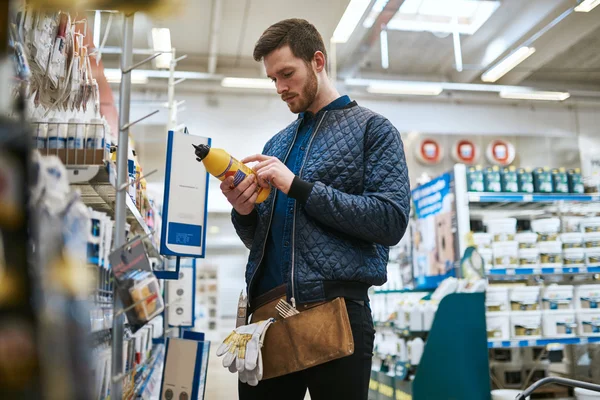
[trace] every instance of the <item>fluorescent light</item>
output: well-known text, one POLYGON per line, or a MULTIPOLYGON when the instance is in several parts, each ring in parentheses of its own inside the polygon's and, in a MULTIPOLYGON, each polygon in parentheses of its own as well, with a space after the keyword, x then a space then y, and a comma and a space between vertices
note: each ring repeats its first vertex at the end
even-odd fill
POLYGON ((388 36, 387 31, 386 29, 382 29, 380 33, 381 51, 381 64, 383 69, 388 69, 389 67, 389 61, 388 40, 388 36))
POLYGON ((171 42, 170 29, 166 28, 152 28, 152 34, 153 48, 155 52, 165 52, 159 56, 155 60, 155 64, 157 68, 162 69, 169 69, 172 58, 172 49, 171 42))
POLYGON ((250 78, 224 77, 220 85, 224 87, 235 88, 263 89, 275 89, 275 85, 270 79, 250 78))
POLYGON ((371 83, 367 88, 367 92, 375 94, 387 94, 410 95, 438 96, 443 90, 441 85, 426 83, 412 83, 408 82, 404 83, 398 83, 381 81, 377 83, 371 83))
POLYGON ((531 47, 521 47, 510 54, 498 63, 483 74, 481 78, 483 82, 495 82, 506 74, 511 70, 530 56, 535 52, 535 48, 531 47))
POLYGON ((370 0, 351 0, 339 22, 333 34, 332 40, 337 43, 346 43, 355 29, 370 3, 370 0))
POLYGON ((382 12, 389 1, 390 0, 376 0, 371 10, 363 22, 363 27, 367 28, 371 28, 375 22, 380 13, 382 12))
POLYGON ((579 12, 589 12, 597 6, 600 5, 600 0, 583 0, 579 5, 574 8, 574 11, 579 12))
POLYGON ((564 101, 570 97, 570 93, 566 92, 539 91, 538 91, 501 91, 499 94, 501 98, 510 99, 530 100, 553 101, 564 101))
POLYGON ((457 32, 464 35, 472 35, 485 23, 500 6, 500 1, 494 0, 405 0, 394 17, 388 23, 388 29, 408 31, 443 33, 450 33, 457 32))
POLYGON ((94 18, 93 37, 93 44, 97 47, 101 46, 100 45, 101 25, 101 11, 97 10, 96 9, 94 18))
MULTIPOLYGON (((133 70, 131 73, 131 84, 148 84, 148 77, 143 71, 139 70, 133 70)), ((118 69, 105 69, 104 74, 106 78, 109 83, 121 83, 121 71, 118 69)))

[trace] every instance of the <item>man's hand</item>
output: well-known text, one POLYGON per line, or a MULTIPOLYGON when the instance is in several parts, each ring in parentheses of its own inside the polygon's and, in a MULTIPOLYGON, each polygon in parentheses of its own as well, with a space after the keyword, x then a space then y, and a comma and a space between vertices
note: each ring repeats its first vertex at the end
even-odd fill
POLYGON ((251 174, 244 179, 239 185, 235 187, 233 186, 234 178, 230 177, 223 181, 220 186, 222 192, 233 207, 240 215, 249 215, 254 209, 256 200, 258 196, 256 178, 254 174, 251 174))
POLYGON ((287 166, 278 159, 279 158, 258 154, 242 159, 241 163, 258 162, 253 168, 258 177, 259 186, 266 187, 270 184, 287 195, 290 189, 295 176, 293 172, 289 170, 287 166))

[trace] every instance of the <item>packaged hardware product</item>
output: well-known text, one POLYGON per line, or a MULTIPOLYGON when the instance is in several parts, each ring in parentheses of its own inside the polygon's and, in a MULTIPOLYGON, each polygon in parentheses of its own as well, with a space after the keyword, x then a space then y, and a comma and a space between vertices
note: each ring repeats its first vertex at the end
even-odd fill
POLYGON ((486 167, 484 174, 484 186, 486 192, 502 192, 501 177, 500 170, 498 166, 494 166, 492 167, 486 167))
POLYGON ((486 325, 487 335, 488 339, 495 340, 506 340, 510 339, 510 320, 509 313, 505 312, 498 312, 494 313, 490 313, 486 314, 486 325))
POLYGON ((576 294, 576 303, 578 308, 583 309, 599 309, 600 301, 600 285, 594 284, 589 285, 582 285, 577 287, 575 292, 576 294))
POLYGON ((494 242, 492 246, 494 267, 499 268, 505 268, 514 267, 518 266, 518 257, 519 253, 518 244, 516 241, 511 241, 507 242, 494 242))
POLYGON ((578 326, 579 330, 579 335, 584 336, 600 336, 600 311, 592 310, 579 310, 577 313, 578 326))
POLYGON ((543 315, 543 335, 546 337, 568 337, 577 335, 577 321, 576 314, 572 311, 562 311, 545 311, 543 315))
POLYGON ((575 194, 584 194, 584 186, 580 168, 575 169, 570 169, 567 173, 568 178, 569 192, 575 194))
POLYGON ((499 312, 506 312, 510 310, 509 293, 509 289, 506 287, 501 287, 489 286, 486 290, 486 301, 485 299, 486 310, 488 313, 499 312))
POLYGON ((559 240, 560 224, 560 218, 546 218, 542 219, 534 220, 531 222, 532 230, 538 234, 538 242, 554 242, 559 240))
POLYGON ((520 312, 516 311, 510 313, 511 336, 514 338, 539 338, 542 334, 542 317, 541 312, 537 311, 527 312, 520 312))
POLYGON ((562 243, 563 249, 583 248, 583 235, 578 232, 571 232, 569 233, 564 233, 560 235, 560 239, 562 243))
POLYGON ((592 252, 586 250, 586 265, 595 267, 600 266, 600 251, 596 251, 592 252))
POLYGON ((552 174, 549 168, 537 168, 533 171, 534 191, 537 193, 552 193, 554 189, 553 187, 552 174))
POLYGON ((550 241, 548 242, 542 242, 538 244, 540 255, 540 263, 542 267, 553 267, 555 268, 563 266, 563 259, 562 246, 561 242, 554 242, 550 241))
POLYGON ((510 296, 511 310, 516 311, 533 311, 538 310, 539 306, 539 302, 540 288, 536 286, 527 286, 525 287, 517 287, 513 288, 510 292, 510 296))
POLYGON ((564 310, 573 308, 574 288, 572 285, 551 285, 543 289, 542 304, 544 310, 564 310))
POLYGON ((517 172, 515 166, 510 166, 510 167, 502 169, 501 182, 502 191, 505 192, 515 193, 519 191, 518 178, 517 172))
POLYGON ((515 234, 515 239, 519 244, 519 249, 533 249, 537 247, 538 234, 531 232, 523 232, 515 234))
MULTIPOLYGON (((234 178, 233 184, 236 186, 248 176, 255 173, 252 169, 243 164, 233 157, 223 149, 212 148, 205 145, 201 144, 194 147, 197 160, 202 162, 209 173, 222 181, 231 176, 234 178)), ((271 186, 264 187, 258 186, 257 188, 258 196, 255 202, 260 203, 264 202, 270 194, 271 190, 271 186)))
POLYGON ((587 252, 593 252, 600 251, 600 232, 591 232, 593 233, 588 233, 584 234, 584 247, 587 252))
POLYGON ((554 191, 556 193, 569 193, 569 189, 568 180, 567 174, 564 168, 552 169, 552 179, 554 191))
POLYGON ((587 218, 582 220, 580 224, 581 228, 581 231, 585 233, 591 233, 600 232, 600 218, 596 217, 594 218, 587 218))
POLYGON ((525 249, 519 249, 518 254, 519 266, 524 267, 534 267, 539 265, 539 252, 537 248, 527 248, 525 249))
POLYGON ((468 191, 475 192, 484 192, 484 177, 483 170, 481 166, 472 166, 467 169, 467 179, 468 191))
POLYGON ((486 270, 492 267, 493 267, 493 253, 492 249, 488 248, 481 248, 476 251, 481 255, 481 256, 484 261, 486 270))
POLYGON ((493 241, 496 242, 513 241, 516 233, 516 228, 517 220, 514 218, 502 218, 500 219, 486 220, 485 223, 487 226, 487 232, 492 235, 493 241))
POLYGON ((519 192, 524 193, 534 193, 534 188, 533 177, 531 169, 527 168, 520 168, 517 170, 518 188, 519 192))
POLYGON ((585 266, 586 259, 585 258, 585 251, 581 248, 568 248, 563 250, 563 262, 565 266, 574 267, 580 267, 585 266))

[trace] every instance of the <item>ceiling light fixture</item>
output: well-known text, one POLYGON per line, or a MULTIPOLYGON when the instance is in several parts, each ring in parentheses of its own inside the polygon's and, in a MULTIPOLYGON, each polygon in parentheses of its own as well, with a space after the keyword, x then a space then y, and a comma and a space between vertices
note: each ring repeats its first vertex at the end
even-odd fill
POLYGON ((270 79, 250 78, 226 77, 221 81, 221 86, 231 88, 236 88, 259 89, 268 89, 272 90, 275 89, 275 85, 270 79))
MULTIPOLYGON (((107 82, 112 83, 120 83, 122 75, 120 69, 105 69, 104 74, 107 82)), ((135 70, 131 72, 131 84, 148 84, 148 76, 141 70, 135 70)))
POLYGON ((581 3, 574 8, 574 11, 579 12, 589 12, 595 8, 596 6, 600 5, 600 0, 583 0, 581 3))
POLYGON ((530 56, 535 52, 535 48, 531 47, 521 47, 510 54, 502 60, 487 71, 481 76, 482 81, 487 82, 495 82, 505 75, 511 70, 530 56))
POLYGON ((351 0, 340 20, 333 34, 332 39, 335 43, 346 43, 355 29, 370 3, 370 0, 351 0))
POLYGON ((388 69, 389 67, 389 59, 388 40, 388 36, 387 31, 384 27, 380 32, 381 54, 381 65, 383 69, 388 69))
POLYGON ((540 91, 501 91, 499 94, 501 98, 508 99, 529 100, 552 101, 564 101, 570 97, 570 93, 566 92, 540 91))
POLYGON ((160 69, 169 69, 172 58, 172 49, 171 42, 170 29, 166 28, 152 28, 152 36, 153 48, 155 52, 164 52, 155 59, 155 66, 160 69))
POLYGON ((374 94, 410 95, 427 96, 438 96, 444 89, 439 85, 424 83, 396 83, 381 81, 383 82, 370 84, 367 88, 367 92, 374 94))

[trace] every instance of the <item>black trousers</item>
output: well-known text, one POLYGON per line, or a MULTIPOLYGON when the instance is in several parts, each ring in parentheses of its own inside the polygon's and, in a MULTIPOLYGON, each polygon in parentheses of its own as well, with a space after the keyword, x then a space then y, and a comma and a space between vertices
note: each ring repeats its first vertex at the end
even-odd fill
POLYGON ((363 305, 348 300, 346 303, 355 346, 355 350, 353 355, 345 357, 301 371, 280 377, 262 381, 255 387, 239 382, 239 400, 304 400, 307 388, 312 400, 368 400, 368 393, 375 331, 370 309, 367 304, 363 305))

